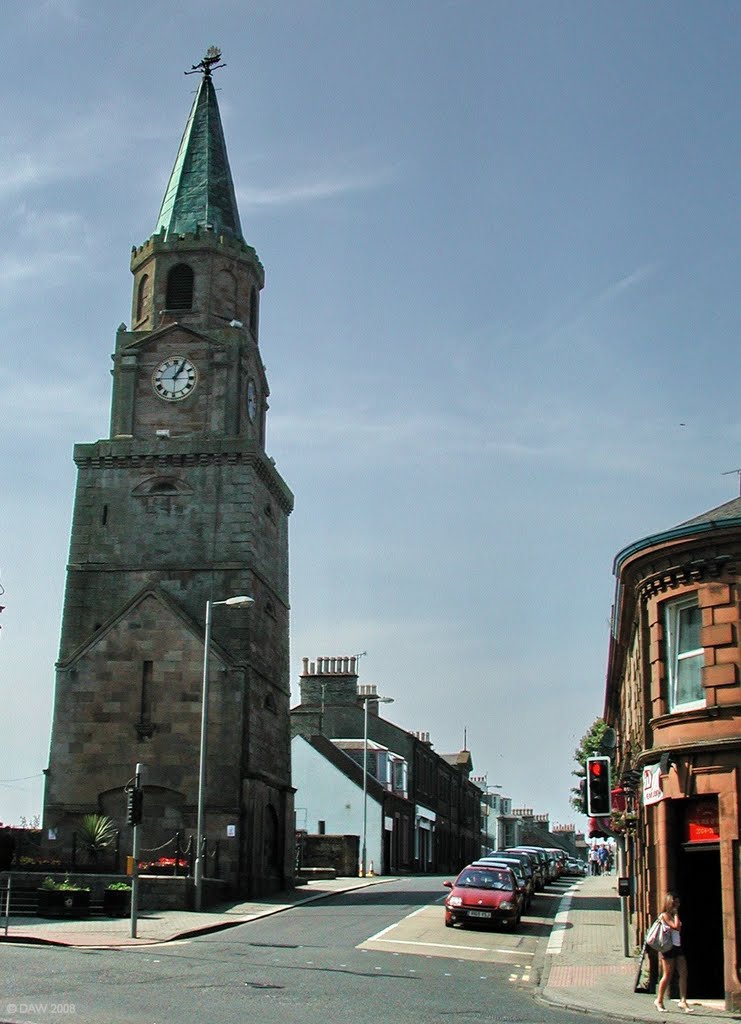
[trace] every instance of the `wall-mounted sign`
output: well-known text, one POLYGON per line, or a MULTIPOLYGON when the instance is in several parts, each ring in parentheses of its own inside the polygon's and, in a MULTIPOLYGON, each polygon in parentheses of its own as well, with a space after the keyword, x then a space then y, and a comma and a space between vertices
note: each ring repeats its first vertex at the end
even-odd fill
POLYGON ((233 824, 227 824, 226 831, 227 837, 232 838, 236 836, 236 826, 233 824))
POLYGON ((643 806, 648 806, 660 802, 663 798, 663 794, 660 783, 660 764, 644 766, 642 773, 642 800, 643 806))
POLYGON ((720 841, 719 828, 719 815, 717 798, 711 797, 687 802, 685 813, 685 835, 686 841, 691 843, 716 842, 720 841))

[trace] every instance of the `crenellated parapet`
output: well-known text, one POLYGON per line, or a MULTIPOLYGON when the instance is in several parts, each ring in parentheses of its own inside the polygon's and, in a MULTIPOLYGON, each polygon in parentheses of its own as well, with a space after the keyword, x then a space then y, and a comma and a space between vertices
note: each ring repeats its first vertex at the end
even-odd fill
POLYGON ((204 249, 204 244, 217 249, 230 258, 246 260, 252 264, 257 272, 261 289, 264 285, 264 268, 254 248, 239 238, 226 234, 218 234, 207 226, 188 233, 168 237, 164 228, 158 233, 153 235, 140 246, 133 246, 131 252, 131 269, 134 274, 143 264, 154 256, 164 253, 189 253, 204 249))

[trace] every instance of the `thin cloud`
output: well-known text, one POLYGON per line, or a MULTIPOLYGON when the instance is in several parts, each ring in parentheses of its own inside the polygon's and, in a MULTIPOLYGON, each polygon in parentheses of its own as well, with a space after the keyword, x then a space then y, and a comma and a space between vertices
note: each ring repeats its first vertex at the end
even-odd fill
POLYGON ((16 126, 6 128, 5 134, 0 137, 0 199, 18 195, 62 181, 83 179, 116 161, 133 136, 128 127, 131 115, 124 109, 117 109, 115 105, 108 104, 103 107, 73 117, 44 132, 43 127, 37 124, 29 126, 29 138, 18 138, 19 132, 16 126))
POLYGON ((253 186, 238 191, 239 206, 250 206, 254 207, 299 204, 329 199, 337 196, 357 192, 370 191, 386 186, 395 179, 395 172, 390 168, 380 168, 375 171, 331 178, 319 178, 313 181, 286 184, 274 187, 262 189, 253 186))
POLYGON ((25 281, 42 278, 48 282, 60 281, 70 267, 78 265, 87 255, 90 241, 85 222, 77 213, 61 210, 55 211, 39 210, 22 203, 7 220, 6 228, 15 227, 15 234, 8 232, 13 244, 7 245, 5 254, 0 256, 0 290, 12 289, 25 281))
POLYGON ((30 253, 26 258, 22 259, 16 256, 7 256, 0 259, 0 289, 8 289, 28 280, 43 278, 48 283, 55 280, 59 280, 60 272, 66 268, 80 263, 83 255, 78 251, 65 248, 58 248, 42 253, 30 253))
POLYGON ((593 302, 594 307, 607 304, 614 298, 633 287, 654 276, 658 268, 657 263, 648 263, 610 285, 597 295, 593 302))
POLYGON ((676 438, 663 419, 610 416, 590 405, 577 409, 572 405, 555 403, 538 407, 502 407, 496 416, 486 418, 406 412, 402 415, 352 407, 336 407, 292 415, 272 415, 271 438, 283 452, 278 461, 303 457, 310 446, 315 465, 324 460, 331 466, 348 465, 420 466, 459 462, 469 466, 491 467, 494 461, 514 465, 560 468, 601 475, 618 471, 633 477, 654 477, 656 465, 682 464, 685 454, 676 451, 676 438))
MULTIPOLYGON (((542 336, 546 347, 557 346, 567 334, 572 341, 576 331, 584 326, 598 311, 607 307, 620 296, 654 276, 658 270, 658 263, 647 263, 607 286, 594 295, 575 301, 570 308, 549 324, 544 324, 537 333, 542 336)), ((582 337, 582 342, 586 345, 586 340, 582 337)))
POLYGON ((46 180, 53 165, 50 161, 45 167, 42 162, 38 161, 29 154, 23 153, 8 157, 8 161, 4 164, 0 164, 0 195, 16 193, 29 187, 41 184, 46 180))

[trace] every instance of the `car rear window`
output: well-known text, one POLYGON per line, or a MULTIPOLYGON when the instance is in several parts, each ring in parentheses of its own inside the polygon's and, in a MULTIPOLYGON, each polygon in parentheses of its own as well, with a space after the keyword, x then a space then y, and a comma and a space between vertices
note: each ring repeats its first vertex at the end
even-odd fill
POLYGON ((456 883, 456 886, 485 889, 512 890, 512 876, 508 871, 486 870, 468 870, 461 873, 456 883))

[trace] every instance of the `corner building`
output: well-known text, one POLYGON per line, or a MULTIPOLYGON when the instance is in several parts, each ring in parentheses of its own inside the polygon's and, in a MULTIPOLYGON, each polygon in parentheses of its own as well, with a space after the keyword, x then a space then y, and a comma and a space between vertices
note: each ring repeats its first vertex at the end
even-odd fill
POLYGON ((132 330, 119 327, 114 348, 110 438, 74 447, 77 478, 44 808, 44 827, 56 829, 60 847, 68 844, 82 814, 100 812, 110 815, 122 830, 122 850, 130 849, 123 788, 138 762, 145 764, 142 848, 152 851, 180 833, 185 842, 196 830, 205 604, 247 593, 256 601, 249 609, 213 608, 205 819, 209 849, 219 840, 219 870, 234 892, 260 894, 278 889, 293 877, 293 806, 290 776, 288 522, 294 498, 265 450, 268 384, 259 345, 259 301, 265 278, 261 262, 243 237, 211 71, 215 59, 206 57, 199 67, 203 73, 152 237, 132 252, 132 330))
POLYGON ((639 942, 661 908, 666 891, 676 891, 681 898, 682 944, 687 953, 690 998, 725 998, 727 1009, 741 1009, 741 977, 739 973, 739 923, 741 919, 740 799, 741 793, 741 497, 682 524, 629 545, 615 556, 616 587, 607 675, 605 719, 615 730, 618 781, 628 793, 627 840, 630 873, 634 879, 635 938, 639 942))

